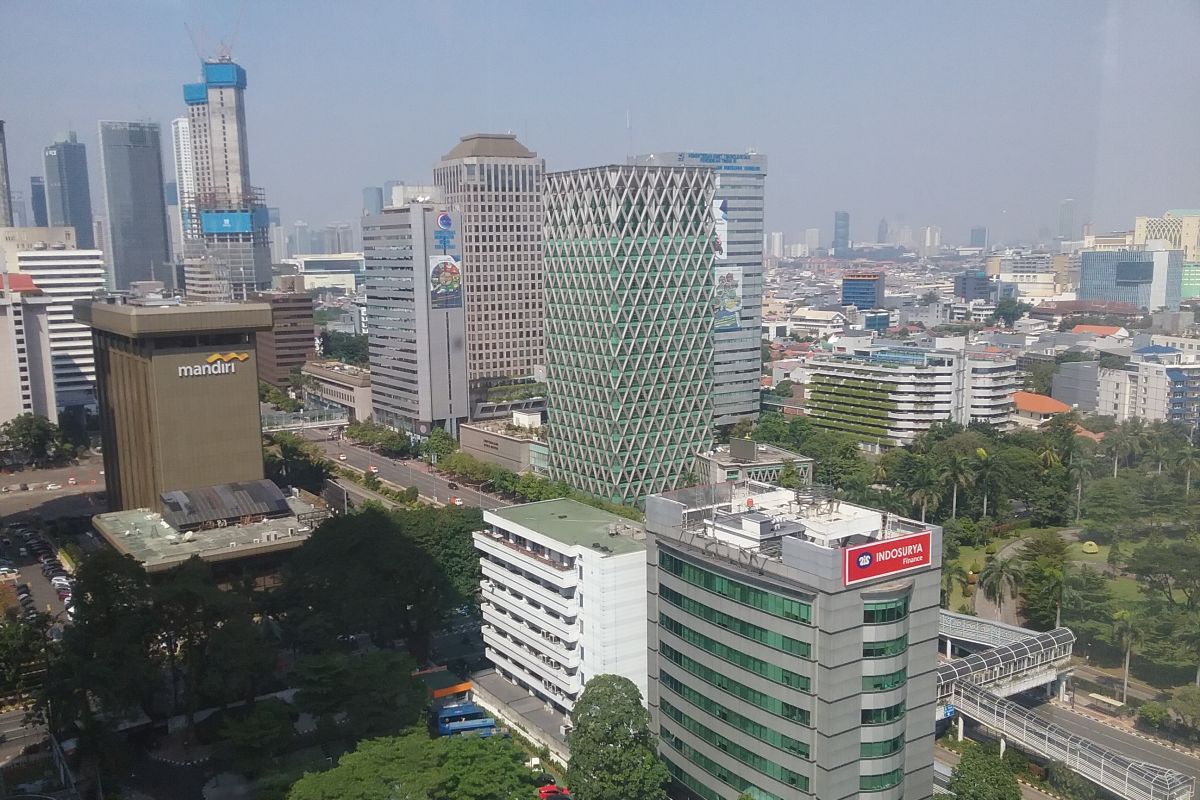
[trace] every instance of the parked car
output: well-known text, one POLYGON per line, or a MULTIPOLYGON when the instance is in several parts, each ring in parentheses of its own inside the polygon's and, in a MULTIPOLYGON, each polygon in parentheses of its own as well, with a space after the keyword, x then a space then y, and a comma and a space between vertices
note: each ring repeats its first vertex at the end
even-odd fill
POLYGON ((46 487, 47 490, 59 490, 63 488, 62 484, 56 483, 49 483, 46 487))

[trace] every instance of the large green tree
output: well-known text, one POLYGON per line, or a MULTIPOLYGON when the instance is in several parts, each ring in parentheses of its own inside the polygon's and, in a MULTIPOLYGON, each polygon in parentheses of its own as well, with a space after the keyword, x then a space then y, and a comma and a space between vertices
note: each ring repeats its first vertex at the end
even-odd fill
POLYGON ((58 454, 61 442, 61 436, 58 427, 43 416, 25 413, 3 423, 0 427, 0 450, 6 450, 39 467, 54 459, 58 454))
POLYGON ((958 764, 953 770, 948 787, 951 793, 959 800, 1020 800, 1021 796, 1020 786, 1013 774, 998 756, 989 753, 977 745, 971 745, 964 751, 958 764))
POLYGON ((629 679, 614 675, 598 675, 589 680, 571 712, 572 731, 567 736, 571 754, 567 777, 572 792, 582 800, 666 800, 665 786, 669 778, 667 770, 655 755, 655 737, 650 728, 650 716, 643 706, 639 690, 629 679))

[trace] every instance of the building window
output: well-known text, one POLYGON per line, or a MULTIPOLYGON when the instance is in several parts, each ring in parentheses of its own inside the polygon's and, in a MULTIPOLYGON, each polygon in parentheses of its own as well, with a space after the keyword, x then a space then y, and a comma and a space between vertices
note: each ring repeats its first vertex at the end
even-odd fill
POLYGON ((895 786, 901 783, 904 777, 904 773, 902 768, 898 768, 887 773, 879 775, 865 775, 860 777, 860 791, 881 791, 895 786))
MULTIPOLYGON (((808 759, 810 752, 808 745, 739 714, 716 702, 666 673, 660 673, 660 683, 672 691, 709 715, 730 725, 765 743, 784 751, 808 759)), ((665 709, 669 704, 663 699, 659 705, 665 709)))
POLYGON ((890 740, 879 742, 872 742, 862 743, 860 752, 861 758, 868 759, 879 758, 892 755, 903 750, 905 743, 905 735, 900 735, 890 740))
POLYGON ((905 596, 899 599, 880 602, 869 602, 864 604, 864 614, 863 618, 864 624, 880 624, 894 622, 905 619, 909 612, 909 597, 905 596))
POLYGON ((805 658, 811 658, 811 648, 810 644, 761 627, 708 607, 665 586, 660 586, 660 597, 689 614, 731 631, 741 636, 761 643, 780 651, 805 658))
POLYGON ((811 604, 788 598, 738 582, 699 567, 660 550, 659 557, 659 567, 690 584, 780 618, 810 624, 812 620, 812 608, 811 604))
POLYGON ((895 639, 876 642, 866 642, 863 646, 863 658, 881 658, 899 655, 905 652, 907 648, 907 635, 895 639))
POLYGON ((793 786, 798 786, 803 782, 807 784, 806 778, 731 740, 696 721, 664 700, 660 706, 663 713, 689 732, 740 762, 765 775, 793 786))
POLYGON ((902 718, 905 713, 905 702, 901 701, 900 703, 887 707, 875 709, 863 709, 861 712, 861 725, 878 725, 890 723, 902 718))
MULTIPOLYGON (((810 712, 780 700, 771 695, 751 688, 697 662, 666 644, 660 644, 660 654, 694 676, 730 695, 757 706, 775 715, 807 727, 810 723, 810 712)), ((671 680, 671 676, 660 670, 660 679, 671 680)))
POLYGON ((749 655, 703 635, 660 613, 660 626, 690 644, 747 671, 763 676, 772 681, 806 693, 810 691, 812 679, 763 660, 749 655))
MULTIPOLYGON (((660 733, 663 741, 690 761, 723 782, 740 791, 745 791, 751 784, 693 748, 665 727, 660 725, 660 733)), ((776 767, 781 773, 788 772, 793 780, 781 780, 799 788, 803 791, 807 791, 808 783, 807 777, 776 767)), ((764 798, 773 798, 777 797, 759 790, 757 797, 764 798)))
POLYGON ((900 670, 882 675, 870 676, 864 676, 862 680, 863 692, 877 692, 886 691, 900 687, 906 682, 906 668, 901 668, 900 670))

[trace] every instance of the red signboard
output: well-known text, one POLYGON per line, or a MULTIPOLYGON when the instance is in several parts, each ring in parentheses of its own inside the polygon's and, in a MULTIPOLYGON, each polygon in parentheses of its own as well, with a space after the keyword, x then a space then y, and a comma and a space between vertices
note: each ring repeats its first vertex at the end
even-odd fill
POLYGON ((925 531, 913 535, 874 542, 844 549, 844 585, 848 586, 870 580, 932 565, 931 532, 925 531))

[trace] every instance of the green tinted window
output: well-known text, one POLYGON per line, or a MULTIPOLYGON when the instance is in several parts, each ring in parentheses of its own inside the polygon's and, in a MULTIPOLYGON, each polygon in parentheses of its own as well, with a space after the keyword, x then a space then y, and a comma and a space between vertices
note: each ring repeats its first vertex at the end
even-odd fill
MULTIPOLYGON (((696 764, 714 777, 742 793, 749 795, 755 800, 783 800, 777 796, 760 789, 737 775, 727 771, 705 758, 703 764, 696 764), (715 767, 719 772, 714 772, 710 767, 715 767)), ((667 757, 660 756, 673 777, 705 800, 724 800, 721 795, 687 773, 667 757)))
POLYGON ((881 602, 870 602, 864 604, 864 624, 879 624, 899 621, 907 617, 909 612, 909 600, 907 596, 899 599, 881 602))
MULTIPOLYGON (((660 673, 660 683, 693 705, 715 718, 781 750, 805 758, 809 757, 809 746, 805 743, 801 742, 741 715, 712 700, 705 695, 685 685, 668 674, 660 673)), ((660 700, 662 706, 668 705, 666 700, 660 700)))
MULTIPOLYGON (((738 682, 697 662, 666 644, 660 643, 660 654, 694 676, 730 695, 750 703, 773 714, 805 726, 810 725, 810 711, 803 709, 779 700, 771 695, 759 691, 738 682)), ((660 679, 671 679, 668 674, 660 670, 660 679)))
POLYGON ((894 672, 882 675, 872 676, 864 676, 862 680, 863 692, 876 692, 885 691, 896 688, 903 685, 906 681, 906 669, 903 668, 894 672))
MULTIPOLYGON (((720 747, 732 757, 762 773, 779 781, 807 792, 809 783, 808 778, 771 762, 710 731, 709 733, 718 740, 727 743, 726 748, 713 742, 714 746, 720 747), (741 755, 745 755, 747 760, 742 760, 741 755)), ((730 772, 690 746, 665 726, 659 726, 662 740, 691 761, 725 782, 731 783, 722 776, 730 772)), ((704 738, 701 734, 696 733, 700 738, 704 738)))
POLYGON ((860 777, 860 791, 878 791, 890 788, 895 786, 902 782, 904 774, 902 769, 898 769, 879 775, 865 775, 860 777))
POLYGON ((808 693, 811 686, 810 678, 783 668, 777 665, 742 652, 691 629, 660 612, 660 626, 688 643, 741 668, 760 675, 772 681, 808 693))
POLYGON ((876 642, 868 642, 863 644, 863 658, 879 658, 899 655, 905 652, 907 648, 907 635, 895 639, 876 642))
POLYGON ((664 551, 659 552, 659 564, 661 568, 691 584, 714 593, 781 618, 811 624, 812 618, 812 608, 811 604, 784 597, 728 578, 686 562, 664 551))
POLYGON ((861 723, 864 725, 875 725, 893 722, 903 717, 905 713, 905 704, 903 701, 895 705, 877 709, 863 709, 861 713, 861 723))
POLYGON ((753 624, 711 608, 679 593, 665 586, 659 586, 660 597, 690 614, 749 639, 759 642, 780 651, 805 658, 810 658, 811 649, 809 644, 753 624))
POLYGON ((865 759, 878 758, 889 756, 901 751, 904 747, 905 743, 905 738, 903 734, 890 740, 882 742, 861 743, 861 757, 865 759))

